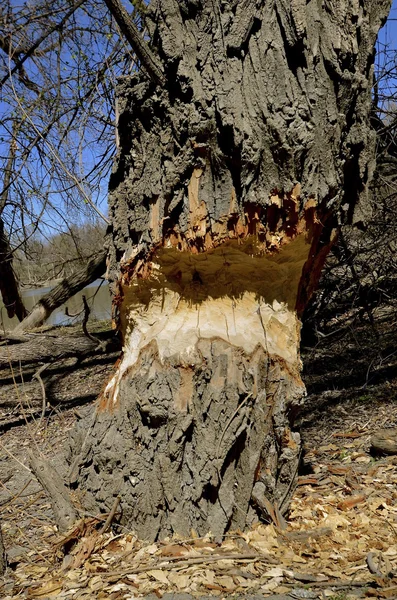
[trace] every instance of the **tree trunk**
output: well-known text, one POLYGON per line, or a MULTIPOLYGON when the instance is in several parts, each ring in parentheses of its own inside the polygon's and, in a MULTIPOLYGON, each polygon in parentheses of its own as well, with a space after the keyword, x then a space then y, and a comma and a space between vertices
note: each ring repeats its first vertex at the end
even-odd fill
POLYGON ((9 148, 8 159, 3 174, 3 187, 0 196, 0 293, 9 318, 16 316, 21 321, 26 317, 27 313, 21 297, 18 282, 13 269, 13 256, 8 237, 5 231, 4 222, 2 216, 9 199, 10 189, 12 183, 14 166, 17 147, 16 140, 19 128, 19 125, 15 119, 13 122, 12 135, 9 148))
POLYGON ((140 536, 153 539, 176 532, 223 535, 227 530, 246 527, 265 512, 285 512, 294 486, 300 454, 300 438, 292 425, 306 393, 300 375, 300 316, 316 284, 325 258, 335 238, 338 222, 365 220, 366 196, 374 165, 374 135, 369 125, 374 44, 377 32, 391 5, 387 0, 337 1, 244 0, 235 3, 216 0, 158 0, 146 16, 153 47, 162 63, 166 83, 161 88, 141 74, 121 80, 118 87, 120 152, 110 183, 112 234, 110 265, 114 302, 125 347, 117 372, 105 388, 89 428, 86 423, 74 433, 75 460, 70 480, 84 491, 87 504, 108 511, 119 494, 125 524, 135 529, 140 536))
POLYGON ((40 299, 26 318, 14 328, 13 333, 18 335, 35 327, 42 325, 55 309, 63 304, 78 292, 104 274, 106 267, 106 252, 104 251, 98 255, 90 259, 84 267, 69 277, 64 279, 47 294, 40 299))
POLYGON ((6 234, 4 230, 4 223, 0 216, 0 293, 9 318, 16 316, 21 321, 26 317, 27 313, 22 300, 19 290, 18 282, 13 269, 12 262, 12 251, 6 234))

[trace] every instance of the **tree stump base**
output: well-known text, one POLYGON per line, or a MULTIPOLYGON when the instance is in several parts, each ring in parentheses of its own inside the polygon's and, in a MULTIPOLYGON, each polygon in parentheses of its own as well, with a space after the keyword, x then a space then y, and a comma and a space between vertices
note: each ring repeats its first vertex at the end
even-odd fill
POLYGON ((397 454, 397 428, 392 428, 390 429, 383 429, 379 430, 372 435, 371 440, 371 452, 375 454, 385 454, 392 455, 397 454))

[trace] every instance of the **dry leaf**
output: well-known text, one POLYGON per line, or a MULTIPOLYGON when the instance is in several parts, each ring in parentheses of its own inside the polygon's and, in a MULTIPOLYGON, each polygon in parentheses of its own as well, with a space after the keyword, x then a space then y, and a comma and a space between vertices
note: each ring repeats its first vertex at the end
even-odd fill
POLYGON ((262 575, 265 577, 283 577, 284 573, 284 569, 283 569, 280 567, 275 567, 268 570, 262 575))
POLYGON ((362 495, 353 496, 338 503, 337 508, 341 510, 345 511, 354 507, 363 502, 365 502, 366 498, 366 494, 360 494, 362 495))
POLYGON ((176 544, 171 544, 161 548, 159 554, 162 556, 172 556, 172 557, 185 555, 189 553, 189 549, 182 545, 176 544))
POLYGON ((48 582, 39 588, 38 589, 28 588, 28 598, 43 598, 55 596, 61 591, 62 587, 62 581, 58 580, 48 582))
POLYGON ((167 585, 169 584, 169 581, 167 576, 165 572, 159 569, 155 569, 147 572, 147 575, 152 577, 158 581, 167 585))

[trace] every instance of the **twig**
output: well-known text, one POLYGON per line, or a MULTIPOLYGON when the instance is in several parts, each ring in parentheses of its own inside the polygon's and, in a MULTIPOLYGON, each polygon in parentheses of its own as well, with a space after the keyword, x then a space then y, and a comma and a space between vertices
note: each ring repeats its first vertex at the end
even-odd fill
POLYGON ((64 16, 62 20, 51 27, 44 32, 32 45, 27 51, 23 53, 23 57, 18 60, 13 68, 7 72, 3 78, 0 83, 0 88, 2 87, 9 77, 13 75, 16 71, 20 70, 25 61, 31 56, 44 40, 57 30, 61 32, 66 22, 74 13, 86 0, 78 0, 64 16))
POLYGON ((30 469, 24 464, 12 453, 3 445, 1 441, 0 442, 0 446, 4 452, 5 452, 22 467, 28 471, 30 473, 32 473, 31 469, 30 469))
POLYGON ((125 9, 119 0, 105 0, 105 3, 118 25, 121 31, 137 56, 150 78, 158 85, 165 86, 165 77, 162 71, 162 67, 159 60, 152 51, 140 32, 129 14, 125 9))
POLYGON ((102 350, 102 352, 106 352, 106 343, 103 342, 98 338, 90 333, 87 328, 87 324, 89 317, 90 313, 90 309, 85 295, 82 295, 83 304, 84 308, 84 318, 82 324, 82 328, 85 336, 92 341, 98 345, 97 348, 102 350))
POLYGON ((111 510, 104 524, 100 530, 99 529, 99 534, 101 535, 105 533, 109 528, 113 520, 120 502, 120 498, 121 497, 117 496, 114 502, 111 510))
POLYGON ((44 419, 46 408, 46 393, 44 384, 41 375, 44 371, 51 363, 47 363, 43 365, 35 372, 35 373, 32 378, 33 379, 37 379, 39 382, 41 387, 42 393, 42 409, 41 414, 38 425, 40 425, 43 419, 44 419))
MULTIPOLYGON (((10 498, 0 503, 1 508, 3 508, 14 501, 19 497, 20 497, 25 490, 30 484, 30 483, 34 480, 30 479, 28 481, 18 493, 10 498)), ((8 490, 6 491, 9 493, 10 493, 8 490)))

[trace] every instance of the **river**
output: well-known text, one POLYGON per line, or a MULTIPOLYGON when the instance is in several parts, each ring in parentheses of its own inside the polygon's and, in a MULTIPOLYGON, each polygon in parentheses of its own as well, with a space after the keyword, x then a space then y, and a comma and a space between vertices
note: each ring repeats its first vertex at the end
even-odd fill
MULTIPOLYGON (((111 302, 109 289, 106 281, 98 279, 69 299, 66 304, 61 306, 52 313, 46 324, 57 325, 69 325, 82 320, 83 316, 83 307, 82 296, 85 295, 91 311, 90 315, 90 319, 99 320, 110 320, 111 316, 111 302), (66 305, 70 315, 77 315, 68 317, 65 313, 66 305)), ((26 289, 22 291, 22 297, 26 308, 29 312, 40 298, 49 292, 55 286, 49 287, 26 289)), ((9 319, 4 306, 0 300, 0 322, 1 330, 11 331, 18 323, 17 318, 9 319)))

